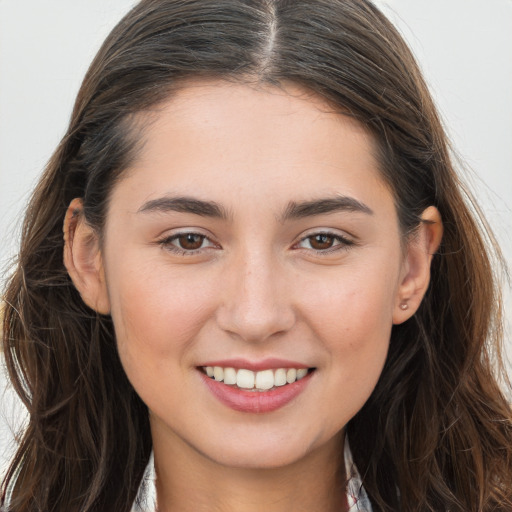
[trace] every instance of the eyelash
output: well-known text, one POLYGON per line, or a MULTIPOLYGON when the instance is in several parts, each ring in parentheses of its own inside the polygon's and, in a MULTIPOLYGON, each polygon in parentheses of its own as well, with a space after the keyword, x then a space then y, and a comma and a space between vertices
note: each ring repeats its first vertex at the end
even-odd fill
MULTIPOLYGON (((337 244, 324 250, 311 248, 306 248, 307 251, 312 250, 317 254, 321 256, 326 256, 334 252, 347 250, 352 246, 356 245, 356 242, 338 234, 327 231, 320 231, 308 235, 299 240, 294 246, 295 247, 309 239, 320 236, 325 236, 333 239, 337 244)), ((158 241, 158 243, 167 250, 175 254, 182 256, 192 256, 202 252, 208 248, 202 248, 190 250, 178 247, 172 243, 175 241, 184 236, 196 236, 202 238, 202 244, 206 239, 213 245, 214 245, 208 237, 200 233, 186 231, 175 234, 158 241)))
POLYGON ((307 240, 311 239, 315 237, 324 236, 333 239, 334 242, 339 242, 333 246, 323 250, 311 248, 305 250, 313 250, 317 254, 321 256, 327 256, 334 252, 342 251, 346 251, 352 246, 356 245, 356 242, 339 234, 328 231, 322 231, 309 234, 301 239, 296 245, 298 245, 307 240))
POLYGON ((196 236, 202 238, 202 244, 206 239, 213 245, 215 245, 211 241, 207 236, 203 234, 190 231, 185 231, 166 237, 158 242, 159 244, 167 250, 175 254, 182 256, 190 256, 195 255, 203 251, 206 248, 201 248, 193 250, 189 250, 175 246, 173 242, 178 239, 185 236, 196 236))

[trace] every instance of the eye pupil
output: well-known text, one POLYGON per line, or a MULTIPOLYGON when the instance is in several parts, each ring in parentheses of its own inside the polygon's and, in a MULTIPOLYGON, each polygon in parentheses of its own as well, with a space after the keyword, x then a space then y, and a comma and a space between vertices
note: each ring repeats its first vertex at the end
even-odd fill
POLYGON ((183 235, 178 238, 180 247, 184 249, 191 250, 195 250, 200 248, 203 242, 204 236, 191 233, 183 235))
POLYGON ((325 234, 318 234, 313 237, 312 238, 310 242, 312 247, 315 249, 325 249, 330 248, 333 244, 334 239, 332 236, 325 234))

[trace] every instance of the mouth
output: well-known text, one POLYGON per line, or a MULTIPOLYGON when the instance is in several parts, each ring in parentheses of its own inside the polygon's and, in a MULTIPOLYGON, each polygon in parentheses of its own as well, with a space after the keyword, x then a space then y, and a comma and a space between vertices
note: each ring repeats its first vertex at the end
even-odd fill
POLYGON ((258 371, 254 371, 244 368, 237 369, 232 367, 212 366, 202 366, 197 368, 210 379, 230 387, 248 392, 270 392, 286 387, 299 381, 311 374, 317 369, 313 367, 309 368, 286 368, 266 369, 258 371))

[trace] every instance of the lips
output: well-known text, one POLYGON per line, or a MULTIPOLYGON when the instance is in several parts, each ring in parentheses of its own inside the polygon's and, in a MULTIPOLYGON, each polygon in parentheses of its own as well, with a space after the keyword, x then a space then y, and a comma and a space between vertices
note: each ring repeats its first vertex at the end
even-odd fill
POLYGON ((213 395, 223 404, 234 410, 249 413, 262 413, 271 412, 283 407, 300 395, 306 388, 314 374, 315 368, 308 368, 302 364, 279 360, 275 360, 257 363, 250 363, 246 361, 231 360, 214 362, 198 367, 202 380, 213 395))

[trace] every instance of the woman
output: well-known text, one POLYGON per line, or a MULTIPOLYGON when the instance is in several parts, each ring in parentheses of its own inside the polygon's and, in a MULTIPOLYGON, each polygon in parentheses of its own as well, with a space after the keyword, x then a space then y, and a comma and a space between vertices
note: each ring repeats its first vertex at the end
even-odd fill
POLYGON ((512 507, 511 409, 497 386, 491 357, 500 344, 500 299, 483 233, 472 215, 450 162, 446 138, 423 80, 406 45, 384 16, 368 1, 199 1, 143 0, 117 25, 96 56, 78 95, 70 126, 39 184, 27 212, 18 267, 7 288, 4 328, 5 354, 12 382, 30 411, 30 422, 3 486, 3 507, 17 512, 33 510, 128 511, 146 480, 144 476, 153 452, 158 510, 358 510, 505 511, 512 507))

